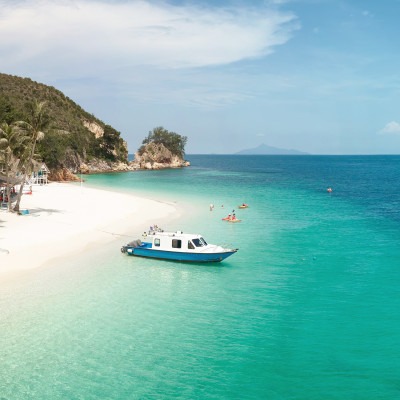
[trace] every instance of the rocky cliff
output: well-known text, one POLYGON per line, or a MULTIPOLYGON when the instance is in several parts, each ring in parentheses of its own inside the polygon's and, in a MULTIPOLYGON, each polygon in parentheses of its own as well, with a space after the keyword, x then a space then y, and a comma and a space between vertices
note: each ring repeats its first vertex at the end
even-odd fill
POLYGON ((164 144, 152 142, 144 146, 143 150, 135 153, 135 159, 129 163, 130 168, 134 170, 141 169, 146 169, 155 170, 167 168, 180 168, 190 166, 190 162, 183 159, 184 158, 174 154, 163 145, 164 144))

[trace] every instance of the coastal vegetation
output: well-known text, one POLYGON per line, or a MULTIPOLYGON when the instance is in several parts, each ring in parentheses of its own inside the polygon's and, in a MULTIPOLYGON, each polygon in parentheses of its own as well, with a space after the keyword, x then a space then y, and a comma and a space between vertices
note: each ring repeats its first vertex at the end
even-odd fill
POLYGON ((162 127, 161 126, 155 128, 149 132, 147 137, 143 141, 141 146, 138 151, 141 156, 146 149, 146 145, 152 142, 156 144, 161 144, 173 154, 178 156, 183 157, 185 153, 184 149, 187 142, 187 137, 178 134, 174 132, 170 132, 162 127))
POLYGON ((13 197, 13 211, 19 212, 20 203, 24 185, 40 163, 45 163, 50 170, 54 177, 66 176, 71 177, 71 172, 78 172, 81 165, 93 162, 103 162, 104 169, 112 169, 112 163, 123 163, 127 166, 127 144, 120 136, 120 132, 88 113, 61 92, 53 87, 35 82, 28 78, 23 78, 4 74, 0 74, 0 179, 3 187, 1 200, 7 204, 10 212, 13 197), (20 187, 16 193, 15 187, 20 187))
POLYGON ((53 87, 35 82, 28 78, 23 78, 0 73, 0 179, 4 198, 7 198, 8 208, 11 212, 11 198, 14 194, 14 211, 19 212, 20 204, 24 186, 32 175, 44 163, 50 171, 50 180, 78 180, 75 173, 89 173, 143 169, 180 168, 191 164, 183 159, 187 137, 167 130, 160 126, 150 131, 136 154, 135 160, 128 164, 127 144, 120 136, 120 132, 88 113, 61 92, 53 87), (10 191, 16 187, 20 187, 16 193, 10 191))
POLYGON ((26 137, 30 139, 26 141, 26 145, 24 153, 24 157, 22 157, 23 162, 21 164, 22 177, 16 203, 14 210, 18 212, 25 182, 28 174, 31 172, 34 155, 37 142, 41 140, 45 137, 45 133, 50 123, 50 119, 45 109, 46 102, 42 102, 38 103, 36 99, 27 105, 29 113, 26 121, 19 121, 15 123, 16 129, 26 134, 26 137))
POLYGON ((44 138, 45 132, 50 124, 50 120, 45 108, 46 102, 38 102, 35 100, 27 105, 28 110, 29 110, 26 121, 17 121, 11 124, 3 122, 0 129, 0 162, 5 171, 6 181, 6 195, 8 206, 8 210, 11 211, 11 190, 16 184, 20 185, 15 205, 13 210, 19 213, 19 207, 24 187, 28 174, 31 175, 34 160, 36 143, 44 138))
MULTIPOLYGON (((3 122, 0 127, 0 162, 4 167, 6 182, 6 193, 7 199, 11 199, 11 189, 15 181, 15 176, 19 169, 19 160, 23 159, 24 150, 26 149, 26 143, 28 143, 29 137, 25 135, 23 131, 14 126, 10 125, 6 122, 3 122)), ((11 200, 8 203, 8 210, 12 212, 11 205, 11 200)))
POLYGON ((76 170, 81 163, 88 163, 95 159, 110 162, 118 162, 127 163, 128 152, 126 143, 120 136, 120 132, 100 120, 93 115, 87 112, 60 91, 51 86, 36 82, 29 79, 0 73, 0 123, 5 122, 10 125, 18 121, 28 121, 31 115, 31 102, 46 103, 46 115, 49 121, 45 140, 38 142, 36 149, 37 158, 46 163, 52 172, 65 168, 76 170))

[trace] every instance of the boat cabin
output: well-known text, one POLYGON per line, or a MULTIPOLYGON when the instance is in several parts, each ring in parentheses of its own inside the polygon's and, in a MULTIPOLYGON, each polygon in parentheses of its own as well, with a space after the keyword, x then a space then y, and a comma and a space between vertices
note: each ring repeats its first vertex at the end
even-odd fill
POLYGON ((144 238, 144 242, 146 242, 151 245, 151 248, 156 250, 173 251, 189 251, 194 250, 200 251, 207 248, 208 244, 201 235, 189 234, 185 234, 180 231, 174 233, 168 232, 155 232, 148 235, 144 238))

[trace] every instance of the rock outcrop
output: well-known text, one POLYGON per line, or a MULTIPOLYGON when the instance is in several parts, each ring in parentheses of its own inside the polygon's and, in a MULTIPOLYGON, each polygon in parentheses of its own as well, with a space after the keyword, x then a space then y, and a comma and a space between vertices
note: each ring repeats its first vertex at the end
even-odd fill
POLYGON ((54 172, 51 172, 48 178, 51 181, 65 182, 76 181, 80 181, 80 178, 74 174, 69 171, 68 169, 64 168, 58 170, 54 172))
POLYGON ((143 152, 136 152, 134 161, 127 163, 118 161, 114 162, 101 159, 93 158, 89 161, 78 154, 71 151, 67 151, 64 168, 51 172, 49 179, 55 181, 72 181, 81 179, 75 175, 84 174, 94 174, 103 173, 122 172, 138 170, 156 170, 168 168, 180 168, 190 166, 190 161, 185 161, 182 157, 175 155, 162 144, 157 144, 152 142, 146 145, 143 152))
POLYGON ((83 118, 82 121, 83 125, 91 132, 95 134, 96 139, 104 136, 104 130, 99 124, 94 121, 90 121, 86 119, 83 118))
POLYGON ((134 170, 129 164, 120 162, 109 162, 101 160, 94 159, 87 163, 81 163, 77 169, 76 173, 89 174, 99 173, 118 172, 124 172, 134 170))
POLYGON ((145 146, 144 151, 135 153, 135 159, 128 164, 132 170, 145 169, 155 170, 169 168, 180 168, 190 166, 190 162, 185 160, 178 155, 174 154, 163 145, 164 144, 152 142, 145 146))
POLYGON ((99 160, 93 159, 92 161, 87 163, 83 162, 75 167, 73 168, 65 168, 59 169, 55 171, 51 171, 49 176, 49 180, 54 181, 80 181, 80 177, 76 175, 83 174, 112 173, 113 172, 125 172, 134 170, 136 169, 128 164, 120 162, 107 162, 103 160, 99 160))

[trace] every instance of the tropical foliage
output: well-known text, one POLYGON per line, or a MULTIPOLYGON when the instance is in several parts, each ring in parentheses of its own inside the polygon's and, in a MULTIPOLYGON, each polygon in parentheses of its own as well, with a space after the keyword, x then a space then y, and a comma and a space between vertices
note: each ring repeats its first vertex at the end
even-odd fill
POLYGON ((182 157, 185 153, 184 149, 187 142, 187 136, 182 136, 174 132, 170 132, 162 127, 157 127, 150 131, 147 137, 143 140, 142 145, 139 149, 139 155, 143 154, 146 145, 151 142, 154 142, 158 144, 162 144, 169 150, 174 154, 178 155, 182 157))
POLYGON ((30 139, 26 147, 25 156, 26 162, 24 163, 22 168, 23 176, 16 204, 14 210, 18 212, 24 185, 28 173, 31 173, 31 169, 37 142, 43 139, 45 135, 45 132, 50 124, 50 120, 46 110, 46 102, 41 102, 39 103, 35 100, 28 104, 29 115, 28 116, 27 121, 19 121, 15 123, 18 129, 26 133, 26 136, 30 139))
POLYGON ((119 132, 87 112, 60 91, 51 86, 35 82, 28 78, 22 78, 4 74, 0 74, 0 122, 6 122, 10 124, 21 120, 26 121, 31 117, 30 105, 34 99, 39 103, 46 102, 46 114, 51 122, 48 127, 45 139, 38 144, 35 150, 40 158, 45 162, 50 169, 57 169, 70 166, 71 160, 79 159, 85 162, 89 161, 93 158, 104 159, 110 161, 127 161, 127 150, 119 132), (97 137, 85 127, 83 120, 99 125, 104 131, 104 137, 97 137))
MULTIPOLYGON (((23 158, 23 154, 30 137, 25 136, 24 132, 16 127, 5 122, 1 124, 0 131, 0 162, 4 168, 6 181, 6 195, 8 200, 11 199, 11 189, 14 184, 17 183, 16 176, 19 170, 18 165, 23 158)), ((11 211, 11 201, 8 201, 8 210, 11 211)))

